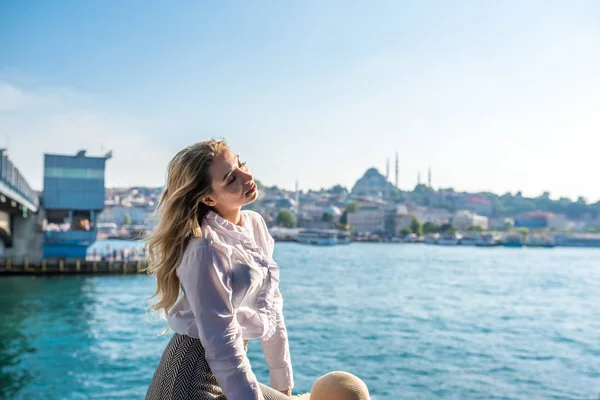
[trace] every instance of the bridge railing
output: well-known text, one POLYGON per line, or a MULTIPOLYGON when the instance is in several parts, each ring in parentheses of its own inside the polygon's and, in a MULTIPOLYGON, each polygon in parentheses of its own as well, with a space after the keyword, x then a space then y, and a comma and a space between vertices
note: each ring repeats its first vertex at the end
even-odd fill
POLYGON ((9 159, 5 149, 0 149, 0 180, 9 187, 21 195, 37 207, 39 206, 39 199, 37 193, 32 189, 16 167, 9 159))

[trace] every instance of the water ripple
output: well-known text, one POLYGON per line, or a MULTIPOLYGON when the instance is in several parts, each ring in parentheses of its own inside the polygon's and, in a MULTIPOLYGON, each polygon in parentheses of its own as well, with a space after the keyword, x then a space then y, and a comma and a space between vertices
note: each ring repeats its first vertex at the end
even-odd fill
MULTIPOLYGON (((330 370, 346 370, 362 377, 370 387, 373 399, 598 399, 600 389, 600 252, 586 249, 487 249, 371 244, 324 248, 278 243, 275 256, 282 269, 282 285, 297 391, 308 391, 316 377, 330 370)), ((123 399, 142 398, 170 335, 160 336, 164 324, 147 311, 146 297, 153 293, 152 280, 144 275, 51 278, 15 277, 0 279, 0 296, 4 310, 0 317, 0 398, 123 399)), ((262 381, 269 382, 259 342, 250 343, 249 356, 256 374, 262 381)))

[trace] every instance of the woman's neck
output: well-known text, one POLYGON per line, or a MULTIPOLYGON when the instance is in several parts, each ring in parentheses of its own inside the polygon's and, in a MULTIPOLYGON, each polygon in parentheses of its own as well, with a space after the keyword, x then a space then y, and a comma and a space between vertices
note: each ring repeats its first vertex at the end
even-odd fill
POLYGON ((241 208, 239 208, 231 210, 221 210, 217 208, 215 208, 215 212, 221 216, 224 219, 236 225, 241 226, 243 222, 241 214, 241 208))

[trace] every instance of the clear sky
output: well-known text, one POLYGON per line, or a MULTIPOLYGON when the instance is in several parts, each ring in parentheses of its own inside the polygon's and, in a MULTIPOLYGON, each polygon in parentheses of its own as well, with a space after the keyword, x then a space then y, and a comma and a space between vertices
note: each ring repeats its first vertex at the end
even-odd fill
POLYGON ((517 192, 535 196, 550 190, 552 197, 582 195, 592 202, 600 199, 600 1, 593 1, 234 1, 191 2, 175 1, 40 1, 4 0, 0 3, 0 146, 9 148, 11 157, 34 188, 42 189, 43 152, 74 154, 80 148, 95 156, 112 149, 115 155, 107 164, 107 185, 163 185, 167 161, 183 146, 211 137, 225 137, 263 183, 292 189, 297 178, 301 189, 328 187, 338 183, 350 187, 372 165, 385 174, 386 158, 390 158, 392 177, 395 151, 399 152, 400 188, 413 189, 420 169, 424 178, 429 164, 433 170, 433 186, 472 191, 517 192))

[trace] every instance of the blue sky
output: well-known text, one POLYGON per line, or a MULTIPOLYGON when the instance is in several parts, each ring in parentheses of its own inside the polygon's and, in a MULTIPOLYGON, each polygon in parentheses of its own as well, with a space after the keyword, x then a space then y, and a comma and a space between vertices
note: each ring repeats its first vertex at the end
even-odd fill
POLYGON ((350 187, 372 165, 384 173, 387 157, 392 165, 396 150, 400 157, 400 188, 409 189, 415 186, 418 172, 433 166, 433 187, 453 187, 458 190, 524 193, 535 196, 549 190, 553 197, 581 195, 592 201, 600 199, 600 73, 600 2, 590 1, 301 1, 214 2, 104 1, 4 1, 0 8, 0 146, 9 146, 11 157, 35 189, 41 189, 43 152, 74 153, 83 147, 93 156, 112 148, 115 157, 107 165, 107 185, 163 185, 167 161, 183 146, 210 137, 225 137, 263 183, 292 188, 297 178, 302 189, 326 187, 339 183, 350 187))

